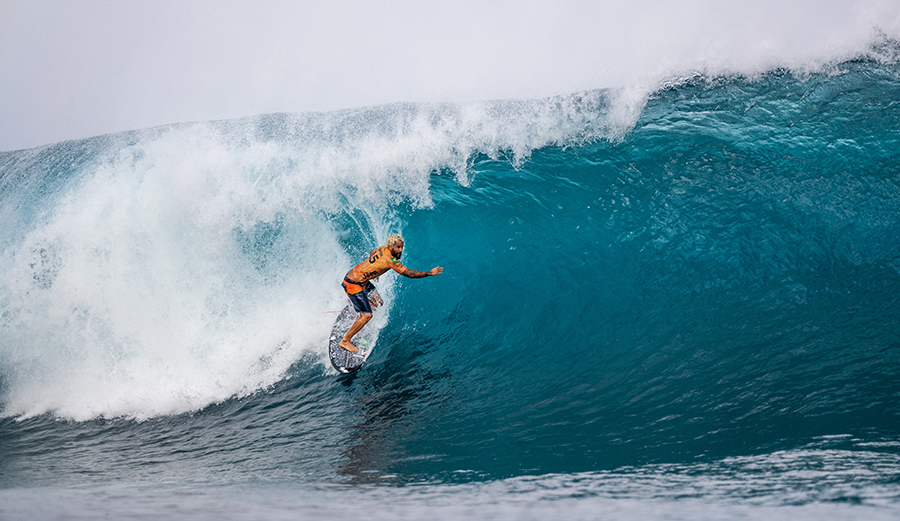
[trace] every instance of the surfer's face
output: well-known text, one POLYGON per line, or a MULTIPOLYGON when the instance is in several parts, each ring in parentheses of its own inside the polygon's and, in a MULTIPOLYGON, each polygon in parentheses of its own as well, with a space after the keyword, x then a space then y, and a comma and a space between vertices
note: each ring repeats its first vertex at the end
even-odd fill
POLYGON ((404 247, 403 242, 396 242, 390 249, 390 250, 392 254, 395 258, 399 259, 402 257, 403 247, 404 247))

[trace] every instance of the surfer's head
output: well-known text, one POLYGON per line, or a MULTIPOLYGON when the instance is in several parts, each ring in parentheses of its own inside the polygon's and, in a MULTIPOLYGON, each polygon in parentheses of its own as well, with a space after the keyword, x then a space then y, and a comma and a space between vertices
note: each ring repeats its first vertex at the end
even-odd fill
POLYGON ((403 238, 398 234, 392 234, 387 238, 386 243, 387 247, 395 258, 400 259, 402 255, 403 248, 404 242, 403 238))

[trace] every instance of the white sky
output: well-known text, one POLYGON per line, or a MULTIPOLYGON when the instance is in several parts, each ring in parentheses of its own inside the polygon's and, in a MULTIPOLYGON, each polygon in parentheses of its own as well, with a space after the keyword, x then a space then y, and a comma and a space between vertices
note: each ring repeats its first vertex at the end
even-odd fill
POLYGON ((257 0, 0 0, 0 151, 32 147, 64 140, 176 122, 231 118, 270 112, 309 112, 404 101, 468 101, 504 98, 530 98, 658 80, 661 76, 700 68, 751 73, 777 65, 796 66, 845 57, 865 49, 878 32, 900 39, 900 0, 786 0, 568 1, 564 0, 336 1, 313 2, 257 0))

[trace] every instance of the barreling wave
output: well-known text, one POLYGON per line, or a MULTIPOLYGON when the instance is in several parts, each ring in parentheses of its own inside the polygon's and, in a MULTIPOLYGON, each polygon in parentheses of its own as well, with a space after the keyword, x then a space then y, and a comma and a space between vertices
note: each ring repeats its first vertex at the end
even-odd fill
POLYGON ((302 351, 319 351, 331 316, 322 312, 340 306, 340 293, 326 280, 337 280, 352 260, 403 223, 396 218, 397 206, 431 207, 431 175, 438 170, 452 172, 459 183, 467 186, 472 159, 482 153, 521 165, 534 150, 623 133, 630 121, 609 117, 610 97, 602 91, 530 102, 496 102, 468 105, 400 105, 322 114, 260 116, 241 120, 168 126, 2 154, 2 194, 4 279, 0 285, 6 414, 29 415, 50 412, 73 418, 129 416, 139 418, 189 411, 261 389, 279 380, 302 351))
MULTIPOLYGON (((378 427, 364 420, 354 428, 367 442, 366 465, 424 476, 469 470, 503 477, 531 472, 575 472, 650 462, 793 448, 819 436, 867 433, 876 438, 894 432, 898 416, 900 255, 900 81, 895 59, 869 57, 803 76, 777 70, 752 79, 693 77, 647 93, 595 91, 537 101, 447 105, 406 104, 321 114, 262 116, 233 121, 176 125, 0 154, 0 214, 5 224, 0 241, 0 376, 3 415, 24 418, 46 413, 78 420, 121 417, 144 419, 195 411, 235 398, 262 401, 253 420, 276 423, 287 404, 321 388, 335 377, 322 359, 333 311, 343 306, 338 282, 346 269, 393 230, 405 233, 410 267, 444 266, 445 275, 417 282, 387 278, 379 285, 388 300, 376 353, 356 381, 365 412, 379 415, 378 427), (483 454, 494 455, 486 471, 483 454)), ((305 410, 295 422, 309 426, 343 410, 329 401, 320 411, 305 410)))

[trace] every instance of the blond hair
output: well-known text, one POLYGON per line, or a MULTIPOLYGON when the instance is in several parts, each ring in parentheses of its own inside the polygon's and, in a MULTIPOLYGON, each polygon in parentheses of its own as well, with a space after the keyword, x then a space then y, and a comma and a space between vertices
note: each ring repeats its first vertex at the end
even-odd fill
POLYGON ((397 242, 399 242, 403 243, 404 241, 402 237, 398 234, 392 234, 387 238, 386 242, 386 246, 389 248, 393 247, 397 242))

